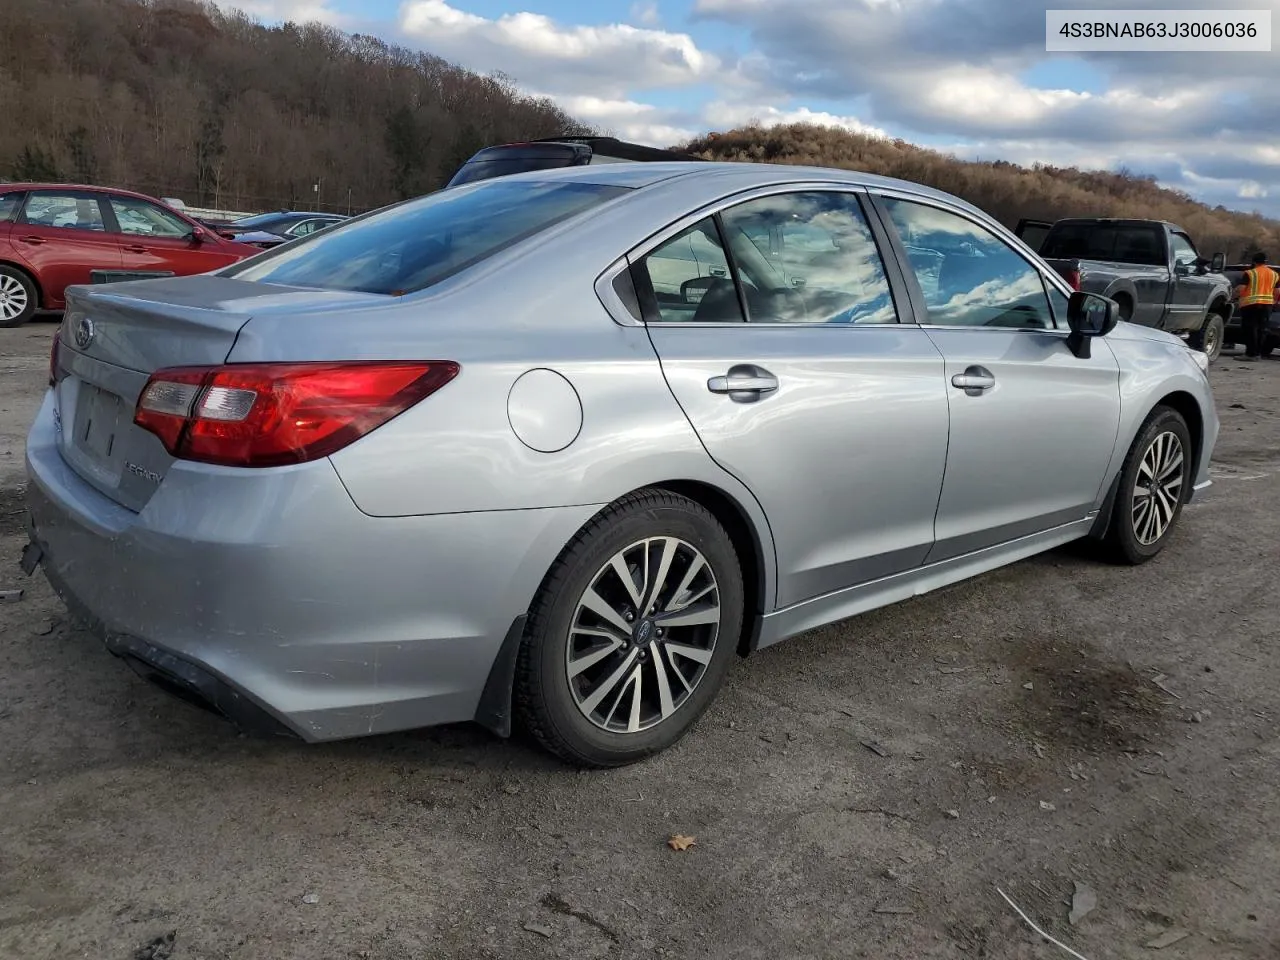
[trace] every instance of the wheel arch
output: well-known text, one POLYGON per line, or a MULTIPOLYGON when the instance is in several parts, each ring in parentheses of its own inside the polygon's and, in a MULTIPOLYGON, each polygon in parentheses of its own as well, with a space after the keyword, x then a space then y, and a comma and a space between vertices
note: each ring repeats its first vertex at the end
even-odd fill
POLYGON ((11 269, 25 276, 32 284, 36 292, 38 309, 47 309, 45 292, 37 276, 27 267, 21 263, 11 259, 0 258, 0 266, 11 269))
POLYGON ((704 481, 684 480, 670 480, 645 486, 667 491, 700 504, 714 515, 729 535, 742 568, 745 612, 742 634, 738 642, 738 653, 745 657, 756 648, 765 611, 768 580, 765 548, 758 530, 745 509, 736 499, 724 490, 704 481))
POLYGON ((1150 416, 1152 411, 1161 406, 1169 407, 1179 413, 1187 424, 1193 444, 1193 468, 1199 464, 1203 449, 1204 435, 1204 415, 1196 398, 1186 391, 1176 390, 1163 396, 1153 404, 1151 409, 1143 419, 1143 424, 1150 416))
MULTIPOLYGON (((1154 412, 1161 407, 1167 407, 1179 413, 1187 424, 1193 447, 1192 466, 1199 464, 1204 442, 1204 415, 1194 395, 1184 390, 1174 390, 1164 394, 1153 402, 1142 416, 1123 450, 1117 450, 1121 465, 1154 412)), ((1117 467, 1116 471, 1109 484, 1097 517, 1088 535, 1092 540, 1103 540, 1109 533, 1121 476, 1121 467, 1117 467)))
MULTIPOLYGON (((770 585, 772 541, 768 530, 761 531, 748 509, 731 493, 707 481, 686 479, 670 479, 646 484, 621 494, 601 509, 645 491, 660 491, 683 497, 707 509, 727 531, 742 568, 744 595, 744 615, 741 634, 737 641, 737 654, 744 657, 757 648, 769 594, 770 585)), ((517 616, 510 626, 491 667, 473 719, 496 735, 505 738, 511 736, 517 660, 528 617, 527 611, 517 616)), ((555 554, 558 559, 573 541, 571 536, 555 554)))

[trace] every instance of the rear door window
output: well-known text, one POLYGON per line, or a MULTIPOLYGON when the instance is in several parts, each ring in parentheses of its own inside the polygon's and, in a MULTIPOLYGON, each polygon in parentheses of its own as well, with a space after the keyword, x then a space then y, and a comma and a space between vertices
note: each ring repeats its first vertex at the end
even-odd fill
POLYGON ((20 221, 31 226, 56 227, 105 233, 105 224, 98 198, 89 194, 55 191, 35 191, 30 194, 20 221))
POLYGON ((1040 250, 1041 255, 1049 259, 1086 259, 1152 265, 1163 264, 1162 249, 1158 232, 1154 226, 1096 223, 1059 224, 1051 230, 1040 250))
POLYGON ((11 222, 16 216, 22 205, 22 199, 26 195, 22 192, 12 192, 0 194, 0 223, 11 222))
POLYGON ((460 189, 444 190, 334 225, 224 270, 222 275, 249 281, 325 289, 399 295, 427 288, 555 225, 629 192, 629 188, 585 183, 548 183, 494 179, 460 189))

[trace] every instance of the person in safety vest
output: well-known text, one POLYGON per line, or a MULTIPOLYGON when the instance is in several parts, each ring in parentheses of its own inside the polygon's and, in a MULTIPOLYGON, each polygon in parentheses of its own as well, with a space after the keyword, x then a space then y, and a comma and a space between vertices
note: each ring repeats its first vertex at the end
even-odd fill
POLYGON ((1243 282, 1239 288, 1239 307, 1247 354, 1239 359, 1255 361, 1260 358, 1266 337, 1269 316, 1276 304, 1280 302, 1277 298, 1280 290, 1280 273, 1268 266, 1266 254, 1259 252, 1252 259, 1253 266, 1244 273, 1243 282))

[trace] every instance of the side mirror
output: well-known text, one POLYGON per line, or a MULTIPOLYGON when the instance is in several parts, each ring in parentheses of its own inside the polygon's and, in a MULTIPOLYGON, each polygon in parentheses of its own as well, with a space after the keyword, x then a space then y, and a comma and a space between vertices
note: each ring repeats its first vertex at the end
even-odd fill
POLYGON ((1074 291, 1069 298, 1067 313, 1068 324, 1071 332, 1067 340, 1067 345, 1077 357, 1088 360, 1091 356, 1091 338, 1106 336, 1114 329, 1119 319, 1118 306, 1115 301, 1099 295, 1081 291, 1074 291))
POLYGON ((200 244, 205 240, 206 236, 204 230, 198 227, 193 227, 187 238, 192 244, 200 244))
POLYGON ((1216 273, 1220 273, 1224 270, 1226 263, 1225 253, 1219 252, 1214 254, 1210 262, 1210 271, 1216 273))

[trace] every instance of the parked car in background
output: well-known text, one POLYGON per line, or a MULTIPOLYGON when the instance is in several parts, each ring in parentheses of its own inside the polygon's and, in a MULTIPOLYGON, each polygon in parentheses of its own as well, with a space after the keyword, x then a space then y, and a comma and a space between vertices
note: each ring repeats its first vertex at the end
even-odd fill
POLYGON ((692 161, 698 159, 675 151, 631 143, 608 137, 567 136, 489 146, 480 150, 461 166, 446 186, 451 187, 480 180, 522 172, 607 163, 692 161))
POLYGON ((1219 427, 1204 357, 1164 332, 1118 323, 1113 301, 1076 291, 993 219, 958 198, 916 184, 839 170, 749 164, 657 163, 571 167, 488 179, 383 208, 206 276, 73 290, 26 450, 31 537, 22 562, 98 625, 110 649, 147 674, 250 727, 321 741, 473 719, 506 736, 515 716, 548 748, 574 764, 612 767, 673 745, 711 704, 735 656, 1089 536, 1122 563, 1142 563, 1161 551, 1193 491, 1204 487, 1219 427))
POLYGON ((67 184, 0 183, 0 326, 11 327, 25 323, 40 309, 57 311, 64 307, 66 287, 126 276, 134 278, 190 275, 214 270, 260 252, 257 248, 229 241, 151 197, 123 190, 67 184))
POLYGON ((224 237, 262 248, 274 247, 349 219, 342 215, 326 213, 290 211, 279 211, 238 219, 214 228, 224 237))
MULTIPOLYGON (((1270 315, 1267 330, 1267 336, 1261 348, 1262 356, 1270 356, 1280 345, 1280 304, 1276 304, 1270 315)), ((1233 264, 1225 266, 1223 272, 1232 285, 1232 304, 1238 311, 1239 287, 1244 281, 1245 273, 1253 264, 1233 264)), ((1226 326, 1224 338, 1224 346, 1233 347, 1245 340, 1239 313, 1234 310, 1226 326)), ((1280 272, 1280 268, 1272 263, 1271 268, 1280 272)))
POLYGON ((1032 241, 1031 246, 1076 289, 1101 294, 1117 301, 1122 319, 1186 337, 1191 346, 1215 359, 1223 346, 1225 328, 1232 315, 1232 286, 1222 272, 1226 257, 1220 253, 1209 259, 1201 257, 1187 233, 1176 225, 1161 221, 1127 219, 1073 218, 1052 222, 1021 220, 1015 233, 1032 241))

